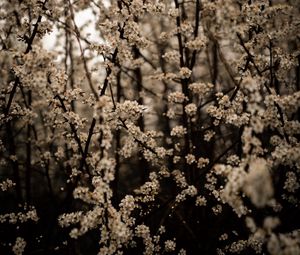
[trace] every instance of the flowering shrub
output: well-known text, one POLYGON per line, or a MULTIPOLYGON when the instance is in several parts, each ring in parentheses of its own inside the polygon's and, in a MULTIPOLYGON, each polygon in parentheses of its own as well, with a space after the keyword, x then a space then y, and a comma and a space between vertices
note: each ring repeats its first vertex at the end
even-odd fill
POLYGON ((300 168, 300 66, 299 1, 263 0, 242 1, 238 0, 117 0, 113 1, 89 0, 9 0, 0 2, 0 88, 1 92, 0 105, 0 254, 7 254, 220 254, 300 254, 299 188, 300 168), (54 46, 50 48, 44 45, 52 34, 54 46), (88 13, 86 20, 78 22, 83 13, 88 13))

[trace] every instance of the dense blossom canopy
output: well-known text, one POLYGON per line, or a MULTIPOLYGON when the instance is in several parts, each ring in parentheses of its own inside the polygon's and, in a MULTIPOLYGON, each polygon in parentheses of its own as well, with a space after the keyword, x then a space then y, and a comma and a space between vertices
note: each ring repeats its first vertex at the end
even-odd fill
POLYGON ((300 255, 300 140, 300 0, 294 0, 52 0, 2 0, 0 6, 0 254, 7 254, 153 254, 247 254, 300 255))

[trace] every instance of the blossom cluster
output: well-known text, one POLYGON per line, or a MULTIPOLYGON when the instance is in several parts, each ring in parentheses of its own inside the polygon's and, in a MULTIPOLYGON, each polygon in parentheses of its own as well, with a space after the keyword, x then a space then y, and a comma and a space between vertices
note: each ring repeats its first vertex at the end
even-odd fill
POLYGON ((300 214, 300 112, 299 1, 182 0, 124 0, 116 1, 86 0, 78 1, 34 0, 18 1, 12 0, 0 2, 0 254, 119 254, 272 254, 300 254, 300 221, 295 215, 300 214))

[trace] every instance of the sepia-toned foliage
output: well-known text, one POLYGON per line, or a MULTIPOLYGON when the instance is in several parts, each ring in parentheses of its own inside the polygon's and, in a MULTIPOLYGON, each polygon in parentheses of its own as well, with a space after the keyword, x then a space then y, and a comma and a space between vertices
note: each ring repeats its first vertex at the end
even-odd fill
POLYGON ((300 122, 300 0, 134 0, 2 0, 0 4, 0 254, 179 254, 251 254, 292 255, 300 254, 300 122))

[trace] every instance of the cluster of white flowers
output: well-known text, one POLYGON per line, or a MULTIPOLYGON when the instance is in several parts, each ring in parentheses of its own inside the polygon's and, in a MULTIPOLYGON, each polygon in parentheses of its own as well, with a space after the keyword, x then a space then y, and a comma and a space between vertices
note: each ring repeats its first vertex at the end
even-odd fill
POLYGON ((184 188, 188 186, 186 179, 183 173, 179 170, 173 170, 172 173, 172 175, 175 181, 177 186, 181 188, 184 188))
POLYGON ((262 207, 266 206, 273 196, 274 193, 272 181, 268 166, 266 160, 262 158, 257 158, 251 160, 249 164, 249 173, 246 175, 244 184, 243 189, 246 195, 249 196, 253 204, 258 207, 262 207))
POLYGON ((202 168, 203 168, 209 164, 209 159, 207 158, 200 157, 197 162, 197 167, 201 169, 202 168))
POLYGON ((182 92, 176 91, 177 92, 173 92, 168 95, 168 101, 171 103, 183 103, 187 98, 182 92))
POLYGON ((180 58, 180 53, 179 55, 178 51, 170 51, 168 52, 167 52, 161 56, 168 62, 173 63, 178 63, 180 58))
POLYGON ((187 196, 192 197, 196 196, 198 191, 197 190, 194 185, 190 185, 185 189, 184 189, 177 195, 175 199, 176 203, 180 203, 186 200, 187 196))
POLYGON ((15 243, 12 248, 13 253, 16 255, 22 255, 24 253, 26 245, 26 241, 21 237, 17 237, 15 243))
POLYGON ((207 43, 207 39, 205 37, 203 38, 197 38, 187 42, 185 45, 187 48, 194 50, 201 50, 205 47, 207 43))
POLYGON ((20 212, 16 213, 12 212, 13 213, 0 214, 0 223, 8 222, 12 224, 23 223, 28 221, 29 220, 36 222, 39 220, 36 210, 34 207, 32 207, 26 212, 20 212))
POLYGON ((137 149, 137 144, 134 139, 133 137, 129 136, 124 138, 124 144, 122 148, 121 148, 119 152, 124 158, 128 158, 133 155, 134 151, 138 150, 137 149))
POLYGON ((212 89, 214 87, 213 84, 209 83, 197 82, 195 83, 193 83, 189 84, 189 88, 193 93, 202 97, 208 94, 212 89))
POLYGON ((94 173, 96 176, 98 175, 102 176, 103 181, 107 183, 114 180, 114 176, 116 163, 114 158, 103 157, 100 161, 98 161, 97 167, 95 167, 94 173))
POLYGON ((171 252, 175 250, 176 248, 176 244, 175 242, 171 240, 167 240, 166 242, 165 240, 165 251, 167 252, 171 252))
POLYGON ((240 167, 235 167, 237 168, 232 168, 228 175, 228 180, 224 188, 221 190, 220 195, 222 201, 229 204, 237 214, 240 217, 246 214, 247 213, 247 209, 244 205, 242 200, 239 194, 244 184, 246 175, 245 171, 240 167))
POLYGON ((223 95, 223 93, 218 93, 217 98, 219 106, 217 107, 213 105, 208 106, 207 109, 207 113, 211 116, 215 118, 214 125, 219 125, 220 121, 224 119, 226 123, 234 125, 238 127, 248 124, 250 120, 250 114, 242 111, 242 105, 245 99, 244 95, 241 94, 243 93, 238 93, 233 101, 231 101, 228 95, 223 95))
POLYGON ((185 106, 185 112, 186 112, 188 116, 192 117, 196 115, 197 111, 197 106, 193 103, 191 103, 185 106))
POLYGON ((146 9, 148 12, 155 13, 155 14, 158 13, 164 13, 166 7, 164 3, 158 2, 154 3, 152 3, 146 4, 146 9))
POLYGON ((185 79, 190 77, 192 73, 192 69, 191 71, 190 69, 186 67, 181 67, 183 68, 180 68, 179 72, 180 78, 181 78, 185 79))
POLYGON ((120 212, 122 215, 122 219, 130 226, 134 224, 134 218, 132 217, 130 217, 130 215, 132 212, 137 206, 135 203, 135 201, 134 197, 130 195, 126 195, 121 201, 119 205, 120 207, 120 212))
POLYGON ((203 196, 197 196, 195 204, 197 206, 206 206, 207 202, 207 199, 203 196))
MULTIPOLYGON (((300 156, 300 144, 297 143, 293 145, 290 144, 285 142, 281 142, 273 149, 275 150, 271 153, 274 164, 277 165, 281 164, 286 165, 293 167, 295 165, 297 165, 299 169, 299 167, 298 164, 300 156)), ((274 138, 273 141, 274 143, 274 138)))
POLYGON ((137 237, 141 237, 143 240, 145 246, 145 250, 143 254, 145 255, 149 255, 153 254, 154 250, 154 247, 153 240, 152 240, 149 228, 145 225, 138 225, 137 227, 136 225, 135 233, 137 237))
POLYGON ((209 130, 205 132, 204 137, 204 141, 207 141, 208 142, 214 137, 215 133, 213 130, 209 130))
POLYGON ((185 156, 187 164, 191 165, 192 164, 196 162, 196 159, 194 155, 192 154, 188 154, 185 156))
POLYGON ((5 180, 0 183, 0 188, 2 191, 6 191, 10 188, 14 186, 15 186, 15 184, 12 180, 8 179, 5 180))
POLYGON ((135 193, 140 196, 137 199, 145 203, 150 202, 155 200, 155 198, 159 191, 160 187, 158 176, 153 171, 150 176, 150 181, 149 181, 145 183, 139 188, 135 190, 135 193))
POLYGON ((177 18, 175 17, 179 16, 179 9, 177 8, 170 8, 168 11, 168 15, 173 18, 177 18))
POLYGON ((285 234, 281 233, 277 235, 273 233, 272 234, 268 241, 267 246, 268 251, 271 255, 280 254, 284 254, 288 253, 293 254, 298 254, 300 251, 299 233, 299 229, 292 232, 285 234))
POLYGON ((118 103, 116 107, 116 112, 117 114, 122 120, 129 119, 133 121, 137 120, 143 113, 145 110, 145 108, 143 106, 139 105, 137 101, 134 101, 126 100, 122 103, 118 103))
POLYGON ((60 215, 58 219, 59 225, 62 227, 67 227, 73 224, 75 224, 79 222, 82 216, 82 211, 71 212, 73 213, 64 214, 60 215))
POLYGON ((295 192, 298 188, 299 190, 300 185, 297 179, 297 177, 295 173, 290 171, 286 173, 286 176, 287 178, 284 184, 284 189, 285 189, 289 192, 295 192))
POLYGON ((230 245, 229 251, 232 253, 238 253, 236 254, 240 253, 247 248, 247 240, 240 240, 236 242, 235 242, 230 245))
POLYGON ((175 126, 171 131, 170 135, 173 136, 179 137, 183 137, 187 132, 187 129, 185 127, 181 126, 175 126))

